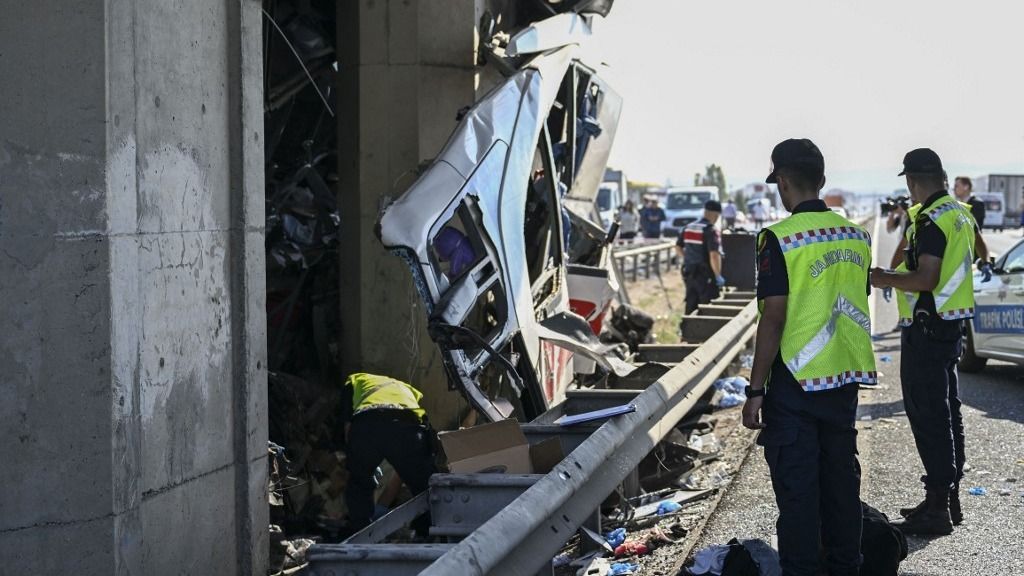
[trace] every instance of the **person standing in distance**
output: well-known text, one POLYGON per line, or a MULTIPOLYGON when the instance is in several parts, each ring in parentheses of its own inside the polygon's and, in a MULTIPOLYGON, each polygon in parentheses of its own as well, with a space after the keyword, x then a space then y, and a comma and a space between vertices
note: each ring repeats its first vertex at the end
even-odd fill
POLYGON ((818 196, 825 183, 823 154, 809 139, 788 139, 775 147, 771 156, 773 167, 766 181, 777 184, 782 202, 791 215, 758 233, 757 297, 760 311, 751 377, 743 412, 743 426, 761 430, 757 441, 763 448, 779 510, 777 525, 782 576, 815 576, 826 571, 832 576, 857 576, 861 565, 861 538, 860 469, 856 455, 858 386, 877 384, 868 310, 868 272, 871 259, 870 238, 865 230, 830 210, 818 196))
POLYGON ((696 310, 699 304, 705 304, 718 297, 725 280, 722 274, 722 258, 720 236, 716 226, 722 211, 720 203, 714 200, 710 200, 705 203, 702 218, 685 226, 677 239, 675 250, 682 260, 682 274, 685 286, 685 314, 690 314, 696 310))
POLYGON ((724 222, 724 229, 732 231, 735 227, 737 216, 737 209, 735 204, 731 198, 726 200, 726 203, 723 208, 722 215, 724 222))
POLYGON ((954 193, 957 199, 961 202, 969 205, 969 209, 979 229, 983 229, 984 223, 986 216, 986 208, 984 202, 973 195, 973 184, 971 178, 964 176, 957 176, 954 182, 954 193))
POLYGON ((896 289, 901 329, 901 383, 905 408, 926 475, 922 477, 926 493, 925 500, 915 507, 900 510, 905 519, 900 528, 904 533, 948 535, 963 520, 958 491, 965 461, 964 430, 958 388, 957 363, 961 354, 965 320, 974 316, 972 263, 974 259, 976 231, 973 218, 967 208, 950 196, 944 186, 942 163, 935 151, 923 148, 906 153, 902 171, 915 204, 910 211, 911 220, 907 235, 908 245, 904 261, 894 272, 874 267, 871 272, 872 286, 896 289))

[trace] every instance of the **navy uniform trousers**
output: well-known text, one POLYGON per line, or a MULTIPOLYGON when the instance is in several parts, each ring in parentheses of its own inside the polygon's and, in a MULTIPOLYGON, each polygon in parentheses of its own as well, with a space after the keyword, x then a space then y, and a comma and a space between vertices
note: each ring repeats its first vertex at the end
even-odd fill
POLYGON ((408 410, 374 409, 353 416, 346 457, 349 475, 346 491, 350 527, 357 530, 369 525, 374 509, 374 493, 376 486, 373 477, 375 470, 381 463, 386 458, 414 495, 427 489, 430 475, 436 471, 433 458, 431 433, 428 427, 420 422, 414 412, 408 410))
POLYGON ((779 511, 777 525, 780 559, 783 576, 817 576, 820 571, 821 551, 825 552, 825 562, 830 576, 859 575, 862 517, 859 493, 860 485, 860 468, 857 459, 855 422, 858 398, 858 385, 850 384, 837 389, 805 392, 780 361, 775 362, 762 409, 764 426, 757 443, 763 445, 779 511))
POLYGON ((964 430, 958 386, 957 363, 961 354, 962 322, 939 321, 936 331, 929 333, 918 320, 901 331, 901 382, 905 409, 926 474, 922 479, 927 489, 946 490, 962 479, 965 460, 964 430))
POLYGON ((685 314, 690 314, 697 310, 700 304, 706 304, 719 296, 720 292, 713 273, 708 265, 700 264, 689 267, 684 266, 682 272, 685 288, 685 314))

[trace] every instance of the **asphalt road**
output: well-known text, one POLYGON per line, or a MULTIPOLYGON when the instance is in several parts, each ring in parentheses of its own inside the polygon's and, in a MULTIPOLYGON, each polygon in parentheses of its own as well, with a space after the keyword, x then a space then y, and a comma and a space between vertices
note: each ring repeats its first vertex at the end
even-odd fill
MULTIPOLYGON (((965 522, 950 536, 931 539, 909 537, 911 552, 901 567, 901 574, 919 576, 1024 575, 1024 367, 992 361, 982 374, 961 374, 961 392, 967 439, 968 472, 963 488, 982 487, 988 491, 984 496, 963 495, 965 522)), ((904 411, 899 385, 899 332, 892 332, 897 316, 894 303, 886 303, 876 291, 874 309, 877 357, 881 383, 877 389, 861 391, 858 418, 860 460, 863 468, 862 499, 894 518, 900 506, 915 504, 924 494, 918 477, 923 473, 904 411)), ((697 548, 728 541, 731 537, 772 539, 777 511, 762 450, 755 446, 708 524, 697 548)), ((993 252, 1002 252, 1019 239, 1018 233, 985 234, 993 252)), ((875 234, 879 254, 891 254, 897 237, 880 232, 875 234)))

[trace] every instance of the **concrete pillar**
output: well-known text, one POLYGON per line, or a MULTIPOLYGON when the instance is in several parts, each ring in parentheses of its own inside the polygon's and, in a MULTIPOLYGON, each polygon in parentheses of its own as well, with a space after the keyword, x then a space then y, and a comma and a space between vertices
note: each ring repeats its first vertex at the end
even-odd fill
POLYGON ((424 405, 436 425, 451 426, 466 403, 459 396, 448 391, 440 357, 425 331, 425 314, 404 262, 383 250, 373 231, 378 214, 388 197, 396 197, 414 181, 417 164, 436 155, 456 125, 456 112, 475 101, 475 0, 428 2, 358 0, 339 3, 338 28, 339 77, 338 106, 342 276, 341 284, 343 339, 343 371, 374 370, 411 381, 425 393, 424 405))
POLYGON ((0 289, 4 306, 0 307, 0 463, 0 561, 3 574, 257 574, 265 571, 267 543, 265 318, 264 301, 261 14, 259 1, 43 0, 7 4, 0 25, 0 289))

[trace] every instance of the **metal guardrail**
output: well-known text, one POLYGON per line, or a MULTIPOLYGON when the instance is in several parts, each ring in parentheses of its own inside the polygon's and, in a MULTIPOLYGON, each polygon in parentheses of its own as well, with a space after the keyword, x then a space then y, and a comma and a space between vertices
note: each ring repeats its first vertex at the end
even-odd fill
POLYGON ((448 576, 454 574, 531 575, 544 567, 578 528, 588 519, 607 496, 695 405, 699 397, 706 391, 753 336, 757 305, 751 301, 740 313, 701 346, 635 398, 636 412, 612 419, 605 423, 548 474, 420 574, 432 576, 448 576))
POLYGON ((667 271, 671 269, 674 258, 674 242, 658 242, 638 246, 613 250, 612 256, 622 277, 626 278, 628 273, 630 281, 636 282, 639 278, 639 271, 643 269, 643 278, 650 278, 652 274, 660 275, 663 268, 667 271), (632 265, 626 269, 627 260, 632 265))
POLYGON ((347 576, 417 574, 439 576, 463 575, 533 575, 550 572, 550 560, 583 524, 595 528, 596 513, 602 501, 620 484, 633 478, 638 464, 693 408, 697 402, 753 337, 757 307, 752 294, 731 292, 714 302, 705 313, 687 316, 683 324, 691 323, 697 344, 661 345, 647 351, 679 362, 641 390, 571 390, 565 402, 522 428, 530 441, 558 437, 567 456, 547 475, 434 475, 430 490, 388 515, 343 545, 316 545, 309 551, 310 576, 347 576), (431 533, 465 538, 455 544, 376 544, 428 507, 437 521, 431 533), (575 413, 627 403, 635 403, 637 411, 609 419, 603 423, 564 428, 549 424, 560 412, 575 413))

